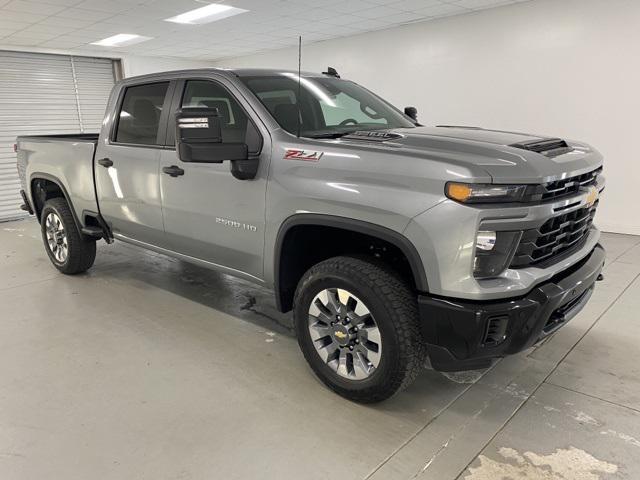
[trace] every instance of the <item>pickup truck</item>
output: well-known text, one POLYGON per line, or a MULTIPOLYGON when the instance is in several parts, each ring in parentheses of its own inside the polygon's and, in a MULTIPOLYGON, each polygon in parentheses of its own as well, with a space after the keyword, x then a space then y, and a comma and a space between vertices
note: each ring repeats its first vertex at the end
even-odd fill
POLYGON ((40 222, 44 244, 53 265, 66 275, 84 272, 94 263, 97 239, 122 241, 246 279, 274 290, 277 307, 283 312, 293 311, 294 328, 304 357, 320 380, 341 396, 362 403, 382 401, 411 383, 428 362, 438 371, 457 371, 488 367, 494 359, 529 348, 562 327, 584 307, 601 275, 605 255, 593 220, 604 183, 602 156, 589 145, 559 138, 470 127, 419 125, 414 107, 399 110, 360 85, 340 77, 333 68, 321 74, 270 69, 203 69, 169 72, 125 79, 114 86, 99 134, 18 136, 16 150, 24 206, 40 222))

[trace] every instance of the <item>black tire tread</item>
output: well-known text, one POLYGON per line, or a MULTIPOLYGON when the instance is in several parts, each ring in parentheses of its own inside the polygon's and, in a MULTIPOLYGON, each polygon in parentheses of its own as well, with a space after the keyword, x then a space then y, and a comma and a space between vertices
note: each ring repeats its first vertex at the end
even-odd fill
POLYGON ((346 391, 334 385, 320 374, 321 380, 337 393, 350 399, 362 403, 372 403, 384 400, 403 390, 413 382, 423 369, 426 356, 426 350, 419 326, 419 317, 416 296, 405 280, 394 270, 384 263, 372 258, 341 256, 331 258, 315 265, 303 277, 295 293, 294 305, 298 304, 300 297, 310 281, 319 276, 339 272, 356 282, 368 285, 388 307, 390 319, 394 325, 397 335, 400 361, 398 367, 389 378, 383 379, 382 388, 376 387, 355 391, 346 391))
POLYGON ((93 265, 96 255, 96 241, 83 236, 78 229, 72 212, 66 200, 60 197, 56 197, 46 201, 43 207, 41 219, 43 236, 45 243, 45 248, 55 267, 64 274, 73 275, 85 272, 93 265), (46 243, 45 233, 45 221, 47 209, 53 209, 59 216, 64 226, 67 236, 67 241, 69 245, 69 255, 66 263, 61 265, 53 259, 46 243))

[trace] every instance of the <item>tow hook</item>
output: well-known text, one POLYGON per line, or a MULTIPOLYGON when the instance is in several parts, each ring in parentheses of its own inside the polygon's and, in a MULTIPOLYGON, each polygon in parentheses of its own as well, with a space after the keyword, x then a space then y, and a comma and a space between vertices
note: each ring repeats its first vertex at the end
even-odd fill
POLYGON ((604 279, 604 275, 601 273, 597 276, 596 281, 603 281, 604 279))

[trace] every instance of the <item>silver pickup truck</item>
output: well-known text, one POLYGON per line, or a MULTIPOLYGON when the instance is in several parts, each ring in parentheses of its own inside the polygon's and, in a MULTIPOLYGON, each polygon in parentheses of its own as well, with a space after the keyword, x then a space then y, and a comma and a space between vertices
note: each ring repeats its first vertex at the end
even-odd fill
POLYGON ((415 108, 399 110, 358 84, 341 78, 333 68, 321 74, 251 69, 232 70, 206 69, 163 73, 126 79, 114 86, 100 134, 19 136, 16 147, 25 208, 39 220, 46 250, 54 266, 67 275, 86 271, 94 263, 97 239, 124 241, 273 288, 280 311, 292 311, 298 340, 306 360, 319 378, 340 395, 359 402, 382 401, 409 384, 429 360, 441 372, 487 367, 493 359, 527 349, 566 324, 587 303, 606 258, 593 220, 604 183, 601 154, 586 144, 542 136, 458 126, 425 127, 418 123, 415 108))

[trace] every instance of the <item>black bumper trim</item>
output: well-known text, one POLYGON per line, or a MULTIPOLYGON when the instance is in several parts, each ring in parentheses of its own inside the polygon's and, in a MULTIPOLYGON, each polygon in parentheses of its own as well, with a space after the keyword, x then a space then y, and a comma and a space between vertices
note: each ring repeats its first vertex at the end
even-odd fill
POLYGON ((422 295, 418 297, 422 330, 433 368, 443 371, 469 370, 489 366, 494 358, 519 352, 532 346, 564 325, 580 311, 588 301, 593 291, 594 285, 604 265, 605 252, 601 245, 597 245, 587 257, 560 274, 534 288, 526 296, 503 300, 483 302, 422 295))

